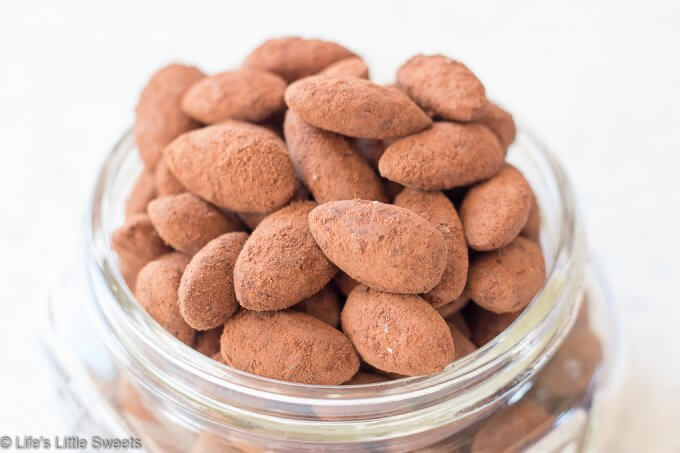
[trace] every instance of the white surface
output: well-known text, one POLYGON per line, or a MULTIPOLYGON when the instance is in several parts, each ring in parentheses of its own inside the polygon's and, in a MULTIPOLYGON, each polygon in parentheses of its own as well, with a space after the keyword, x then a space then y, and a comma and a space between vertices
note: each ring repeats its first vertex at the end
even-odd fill
POLYGON ((288 33, 337 39, 366 56, 374 67, 379 63, 378 79, 387 80, 389 73, 412 53, 440 51, 467 62, 484 81, 490 93, 542 136, 566 166, 576 189, 594 253, 611 284, 631 364, 613 452, 679 451, 680 363, 678 328, 680 324, 680 238, 680 65, 678 58, 680 3, 676 2, 415 2, 244 2, 60 2, 3 1, 0 7, 0 276, 0 300, 0 434, 64 434, 54 394, 32 325, 39 307, 39 289, 50 276, 58 273, 79 243, 83 212, 99 163, 122 131, 131 123, 137 93, 150 73, 159 65, 174 60, 197 63, 209 72, 229 68, 263 38, 288 33))

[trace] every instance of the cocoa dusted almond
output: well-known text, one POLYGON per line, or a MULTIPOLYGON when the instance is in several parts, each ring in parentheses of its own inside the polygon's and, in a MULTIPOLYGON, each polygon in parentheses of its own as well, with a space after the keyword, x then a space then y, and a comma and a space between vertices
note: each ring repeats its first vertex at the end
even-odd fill
POLYGON ((326 203, 315 208, 308 216, 311 233, 324 254, 337 266, 352 278, 373 288, 394 293, 413 294, 430 292, 440 281, 448 260, 448 246, 444 237, 434 226, 418 215, 407 209, 374 201, 358 200, 344 200, 326 203))
POLYGON ((212 124, 228 119, 251 121, 257 122, 268 118, 285 107, 283 96, 287 83, 280 77, 272 73, 263 71, 241 70, 242 71, 225 72, 204 78, 192 85, 183 96, 181 105, 184 112, 191 117, 205 124, 212 124))
POLYGON ((532 205, 532 195, 530 186, 521 173, 513 167, 508 165, 492 178, 471 188, 465 196, 461 206, 461 219, 463 223, 467 242, 471 248, 481 251, 495 250, 508 244, 519 234, 526 224, 532 205))
POLYGON ((497 313, 515 312, 522 309, 528 305, 543 286, 546 278, 545 264, 540 247, 535 242, 520 236, 506 246, 498 250, 478 254, 471 260, 468 281, 468 287, 472 300, 485 309, 497 313))
POLYGON ((186 191, 186 190, 170 170, 167 165, 165 158, 162 158, 158 164, 154 176, 154 183, 158 196, 175 195, 186 191))
POLYGON ((322 130, 306 124, 294 111, 288 110, 284 123, 284 132, 289 152, 297 173, 318 203, 337 200, 358 198, 388 202, 378 176, 368 162, 363 158, 346 138, 332 132, 322 130))
POLYGON ((223 127, 217 125, 190 132, 179 137, 166 148, 167 162, 170 169, 183 186, 210 202, 228 210, 243 212, 270 212, 285 204, 292 197, 295 187, 294 170, 286 149, 281 142, 256 131, 223 127))
POLYGON ((293 307, 312 316, 328 324, 333 327, 338 327, 340 319, 341 303, 340 297, 331 283, 317 293, 305 299, 293 307))
POLYGON ((289 82, 295 81, 300 78, 313 75, 332 64, 343 59, 355 56, 352 52, 340 45, 332 42, 315 39, 305 39, 297 37, 287 37, 276 39, 270 39, 255 49, 248 55, 243 64, 243 68, 268 71, 279 75, 289 82))
POLYGON ((479 80, 464 64, 441 55, 418 55, 413 57, 400 67, 397 73, 397 85, 411 97, 426 111, 432 115, 455 121, 470 121, 480 118, 484 112, 487 102, 484 87, 479 80))
POLYGON ((157 198, 150 203, 147 208, 151 221, 163 240, 176 250, 192 256, 211 240, 224 233, 237 230, 239 225, 216 209, 192 193, 184 192, 184 193, 157 198))
POLYGON ((531 192, 530 211, 525 225, 520 233, 521 235, 530 239, 538 243, 540 238, 540 229, 541 225, 540 210, 538 203, 532 190, 531 192))
POLYGON ((129 217, 124 224, 113 232, 111 244, 119 259, 122 274, 129 287, 134 290, 136 277, 139 271, 145 264, 169 251, 155 229, 147 213, 139 213, 129 217))
POLYGON ((181 316, 177 297, 177 292, 184 269, 188 263, 189 258, 177 252, 164 255, 146 264, 140 271, 137 277, 135 295, 142 307, 148 312, 151 317, 170 333, 185 344, 191 346, 194 340, 195 332, 184 320, 181 316))
POLYGON ((361 385, 377 383, 384 382, 391 379, 387 376, 372 372, 364 371, 358 371, 350 380, 344 383, 344 385, 361 385))
POLYGON ((454 358, 454 347, 449 328, 446 323, 431 305, 417 295, 404 295, 381 292, 360 285, 351 292, 341 314, 342 329, 352 342, 362 359, 370 365, 382 371, 408 376, 426 375, 442 371, 454 358))
POLYGON ((491 130, 480 124, 460 124, 448 122, 437 122, 430 129, 401 139, 389 145, 379 160, 378 168, 382 176, 405 186, 426 190, 443 190, 468 185, 488 178, 500 171, 504 164, 504 152, 498 140, 491 130))
POLYGON ((208 330, 219 326, 235 313, 239 305, 235 296, 233 280, 233 272, 236 259, 249 235, 244 232, 231 232, 222 235, 210 241, 193 256, 182 277, 178 292, 180 311, 186 322, 196 330, 208 330))
POLYGON ((507 150, 510 145, 514 142, 516 135, 516 126, 513 118, 511 114, 499 106, 489 101, 483 115, 477 120, 491 129, 497 136, 504 150, 507 150))
POLYGON ((431 119, 407 96, 398 90, 386 88, 363 79, 347 77, 311 76, 293 83, 286 90, 285 99, 289 108, 299 114, 304 121, 316 127, 351 137, 380 139, 408 135, 422 130, 431 125, 431 119))
POLYGON ((235 294, 240 305, 249 310, 263 311, 270 310, 278 310, 290 307, 320 291, 336 273, 336 268, 326 257, 318 246, 311 234, 307 219, 309 213, 316 205, 312 202, 295 202, 266 217, 257 227, 246 242, 236 262, 234 273, 235 294))
POLYGON ((138 176, 127 200, 125 213, 126 219, 135 214, 142 213, 146 213, 147 204, 157 196, 155 185, 154 174, 150 171, 144 169, 138 176))
POLYGON ((454 206, 448 198, 441 191, 421 191, 416 189, 406 188, 394 199, 394 204, 410 210, 421 216, 437 228, 443 235, 448 244, 448 260, 440 283, 422 297, 427 300, 436 308, 451 303, 462 294, 467 280, 468 264, 468 250, 462 225, 454 206))
POLYGON ((162 68, 153 75, 142 92, 136 110, 136 118, 133 130, 139 153, 146 167, 153 171, 161 158, 164 147, 174 139, 183 133, 199 127, 198 123, 185 114, 181 109, 181 99, 187 89, 197 81, 204 77, 203 73, 195 67, 177 64, 172 64, 162 68))
POLYGON ((358 57, 351 57, 339 61, 329 66, 320 72, 319 75, 322 75, 334 77, 342 77, 340 76, 355 77, 365 79, 369 79, 369 67, 358 57))
POLYGON ((308 314, 292 311, 265 312, 261 313, 245 310, 236 314, 225 323, 221 341, 221 352, 224 362, 228 365, 261 376, 294 382, 321 385, 338 385, 350 379, 359 369, 359 359, 350 341, 343 333, 308 314))

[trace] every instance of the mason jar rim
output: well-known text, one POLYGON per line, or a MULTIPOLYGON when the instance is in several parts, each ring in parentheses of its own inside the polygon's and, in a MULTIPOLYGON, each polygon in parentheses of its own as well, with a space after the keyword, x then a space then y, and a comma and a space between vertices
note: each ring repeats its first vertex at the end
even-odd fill
MULTIPOLYGON (((557 160, 530 132, 520 128, 515 146, 527 148, 530 160, 543 166, 556 190, 551 199, 546 201, 541 193, 535 193, 542 211, 548 203, 557 203, 558 218, 553 219, 559 229, 551 256, 547 257, 548 272, 546 284, 520 316, 501 334, 469 355, 453 362, 443 371, 433 375, 352 386, 323 386, 286 382, 254 375, 217 362, 186 346, 167 332, 143 310, 122 278, 110 240, 112 230, 122 222, 122 194, 112 192, 123 167, 136 166, 141 169, 131 132, 126 132, 106 158, 98 178, 90 207, 89 256, 95 266, 89 266, 97 312, 102 320, 100 333, 130 374, 136 376, 144 387, 175 405, 211 419, 259 426, 264 431, 308 438, 305 426, 310 422, 324 424, 323 439, 340 440, 362 435, 355 422, 364 423, 374 438, 382 438, 401 430, 408 435, 407 419, 417 413, 432 420, 431 426, 478 413, 498 400, 501 395, 509 396, 547 361, 558 346, 575 317, 583 288, 585 249, 575 215, 572 192, 566 176, 557 160), (380 419, 380 427, 370 425, 380 419), (437 415, 448 414, 438 420, 437 415)), ((421 428, 411 426, 414 432, 421 428)))

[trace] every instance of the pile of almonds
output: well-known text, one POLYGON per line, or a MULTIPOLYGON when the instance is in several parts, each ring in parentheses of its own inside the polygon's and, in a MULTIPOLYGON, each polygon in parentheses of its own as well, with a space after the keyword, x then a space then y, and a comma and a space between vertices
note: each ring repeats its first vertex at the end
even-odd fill
POLYGON ((522 173, 504 161, 516 133, 511 115, 487 99, 483 85, 465 65, 440 55, 412 57, 397 70, 396 85, 382 86, 369 81, 367 65, 352 52, 335 43, 312 39, 286 38, 269 40, 249 54, 240 69, 207 76, 195 67, 173 64, 156 71, 142 92, 137 109, 134 134, 144 169, 130 195, 125 223, 114 232, 112 240, 124 278, 148 313, 180 341, 227 365, 262 376, 311 384, 360 384, 434 373, 492 339, 509 325, 543 287, 546 269, 538 240, 540 222, 536 199, 522 173))

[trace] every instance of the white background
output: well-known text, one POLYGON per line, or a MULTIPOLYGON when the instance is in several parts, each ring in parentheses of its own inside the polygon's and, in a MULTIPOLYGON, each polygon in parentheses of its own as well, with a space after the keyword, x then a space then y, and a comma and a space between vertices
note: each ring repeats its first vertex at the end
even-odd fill
POLYGON ((680 452, 680 336, 680 94, 680 2, 591 2, 502 1, 494 2, 384 2, 343 0, 338 2, 172 2, 168 1, 56 2, 3 1, 0 5, 0 296, 0 434, 56 433, 64 426, 34 327, 45 283, 62 271, 81 240, 83 214, 97 168, 106 152, 132 120, 137 94, 152 70, 169 61, 191 62, 210 72, 235 66, 249 49, 267 37, 292 33, 336 39, 366 56, 378 80, 386 82, 397 65, 415 52, 440 51, 468 63, 486 84, 488 93, 541 135, 563 162, 575 186, 593 254, 610 282, 630 364, 616 436, 611 452, 680 452))

